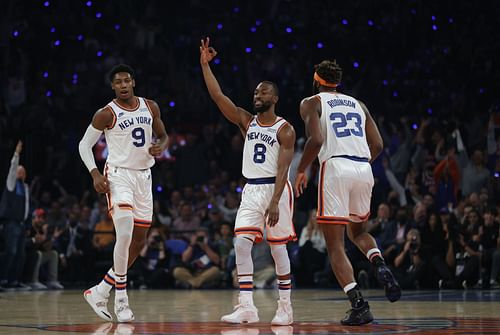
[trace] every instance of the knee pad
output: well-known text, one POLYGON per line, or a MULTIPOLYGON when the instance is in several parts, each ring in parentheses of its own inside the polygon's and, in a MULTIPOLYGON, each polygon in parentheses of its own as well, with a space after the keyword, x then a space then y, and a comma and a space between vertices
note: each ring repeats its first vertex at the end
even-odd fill
POLYGON ((286 244, 278 244, 272 245, 272 243, 270 247, 271 249, 271 253, 275 263, 276 270, 276 274, 280 276, 290 274, 291 272, 290 260, 289 259, 286 244))

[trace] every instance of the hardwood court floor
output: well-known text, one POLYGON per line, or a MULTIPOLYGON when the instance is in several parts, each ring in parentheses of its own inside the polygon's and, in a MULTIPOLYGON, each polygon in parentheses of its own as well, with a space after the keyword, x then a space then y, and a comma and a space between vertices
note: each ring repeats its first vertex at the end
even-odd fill
MULTIPOLYGON (((381 290, 365 292, 376 320, 372 325, 358 327, 347 327, 340 325, 339 321, 349 307, 344 294, 338 290, 294 290, 292 294, 295 322, 291 327, 271 327, 270 323, 276 308, 277 291, 273 290, 257 290, 253 296, 262 322, 246 326, 228 325, 219 322, 221 315, 231 312, 237 297, 237 291, 225 290, 213 290, 185 291, 175 290, 151 291, 130 291, 129 296, 136 318, 135 322, 130 324, 107 323, 97 317, 84 300, 81 291, 0 293, 0 334, 107 334, 111 335, 134 334, 213 334, 232 335, 243 334, 256 335, 277 334, 281 335, 302 334, 455 334, 500 334, 500 290, 438 291, 406 291, 399 302, 392 304, 386 301, 381 290)), ((110 311, 112 311, 112 299, 110 299, 110 311)))

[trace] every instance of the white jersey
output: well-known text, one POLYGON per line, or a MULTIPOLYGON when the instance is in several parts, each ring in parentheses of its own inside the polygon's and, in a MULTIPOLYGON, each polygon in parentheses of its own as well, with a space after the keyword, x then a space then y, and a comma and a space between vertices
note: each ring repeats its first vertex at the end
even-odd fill
POLYGON ((255 115, 249 123, 246 134, 243 152, 243 156, 242 173, 245 178, 252 179, 276 177, 278 169, 278 161, 280 145, 278 138, 278 134, 280 130, 287 122, 284 118, 278 117, 272 125, 263 125, 259 123, 255 115))
POLYGON ((105 108, 110 108, 114 116, 113 125, 104 130, 108 151, 107 163, 113 166, 137 170, 147 169, 154 165, 155 161, 152 155, 149 154, 148 150, 151 145, 153 134, 152 126, 153 120, 153 114, 148 104, 144 98, 137 97, 139 103, 136 109, 127 108, 118 104, 116 99, 110 102, 105 108))
POLYGON ((343 157, 350 158, 354 160, 369 161, 371 156, 366 137, 365 126, 366 120, 366 116, 364 111, 357 100, 350 96, 335 92, 321 92, 315 96, 321 100, 321 109, 320 126, 324 141, 318 156, 321 163, 332 157, 343 157))

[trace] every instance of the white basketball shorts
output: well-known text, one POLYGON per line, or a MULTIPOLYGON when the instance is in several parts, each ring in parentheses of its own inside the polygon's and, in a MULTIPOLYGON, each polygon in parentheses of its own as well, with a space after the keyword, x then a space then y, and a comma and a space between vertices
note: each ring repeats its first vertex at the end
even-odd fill
POLYGON ((110 190, 110 192, 106 194, 108 203, 108 210, 112 211, 115 205, 124 210, 131 210, 133 214, 135 226, 144 227, 149 227, 152 221, 153 209, 152 184, 151 169, 135 170, 113 166, 106 163, 104 170, 104 175, 108 178, 110 190))
POLYGON ((318 199, 317 222, 321 224, 347 224, 350 222, 362 222, 367 220, 370 214, 370 205, 372 190, 374 182, 371 166, 368 162, 355 161, 347 158, 339 157, 327 159, 321 164, 318 188, 318 199))
POLYGON ((242 200, 237 214, 234 231, 236 235, 247 234, 251 234, 256 236, 255 243, 262 241, 265 232, 267 242, 271 244, 285 244, 291 240, 296 240, 296 235, 292 220, 294 201, 292 188, 288 180, 279 202, 279 219, 277 224, 272 227, 266 226, 266 220, 265 213, 270 203, 274 190, 275 183, 259 184, 253 184, 247 183, 242 192, 242 200))

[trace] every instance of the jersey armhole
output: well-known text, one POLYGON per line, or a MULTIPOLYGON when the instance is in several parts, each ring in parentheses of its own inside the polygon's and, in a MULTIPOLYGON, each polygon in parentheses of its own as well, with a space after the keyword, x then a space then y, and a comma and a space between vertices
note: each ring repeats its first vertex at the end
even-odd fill
POLYGON ((142 98, 144 101, 149 112, 153 119, 155 118, 151 107, 150 106, 150 105, 147 99, 146 98, 142 98))
POLYGON ((278 141, 278 142, 281 146, 281 143, 279 139, 279 134, 283 127, 288 124, 288 121, 285 120, 282 125, 280 125, 276 132, 276 137, 278 141))
POLYGON ((111 125, 107 126, 106 129, 111 130, 115 125, 117 121, 117 117, 116 114, 113 109, 110 105, 108 105, 104 108, 105 110, 107 109, 111 112, 113 116, 113 120, 111 125))

